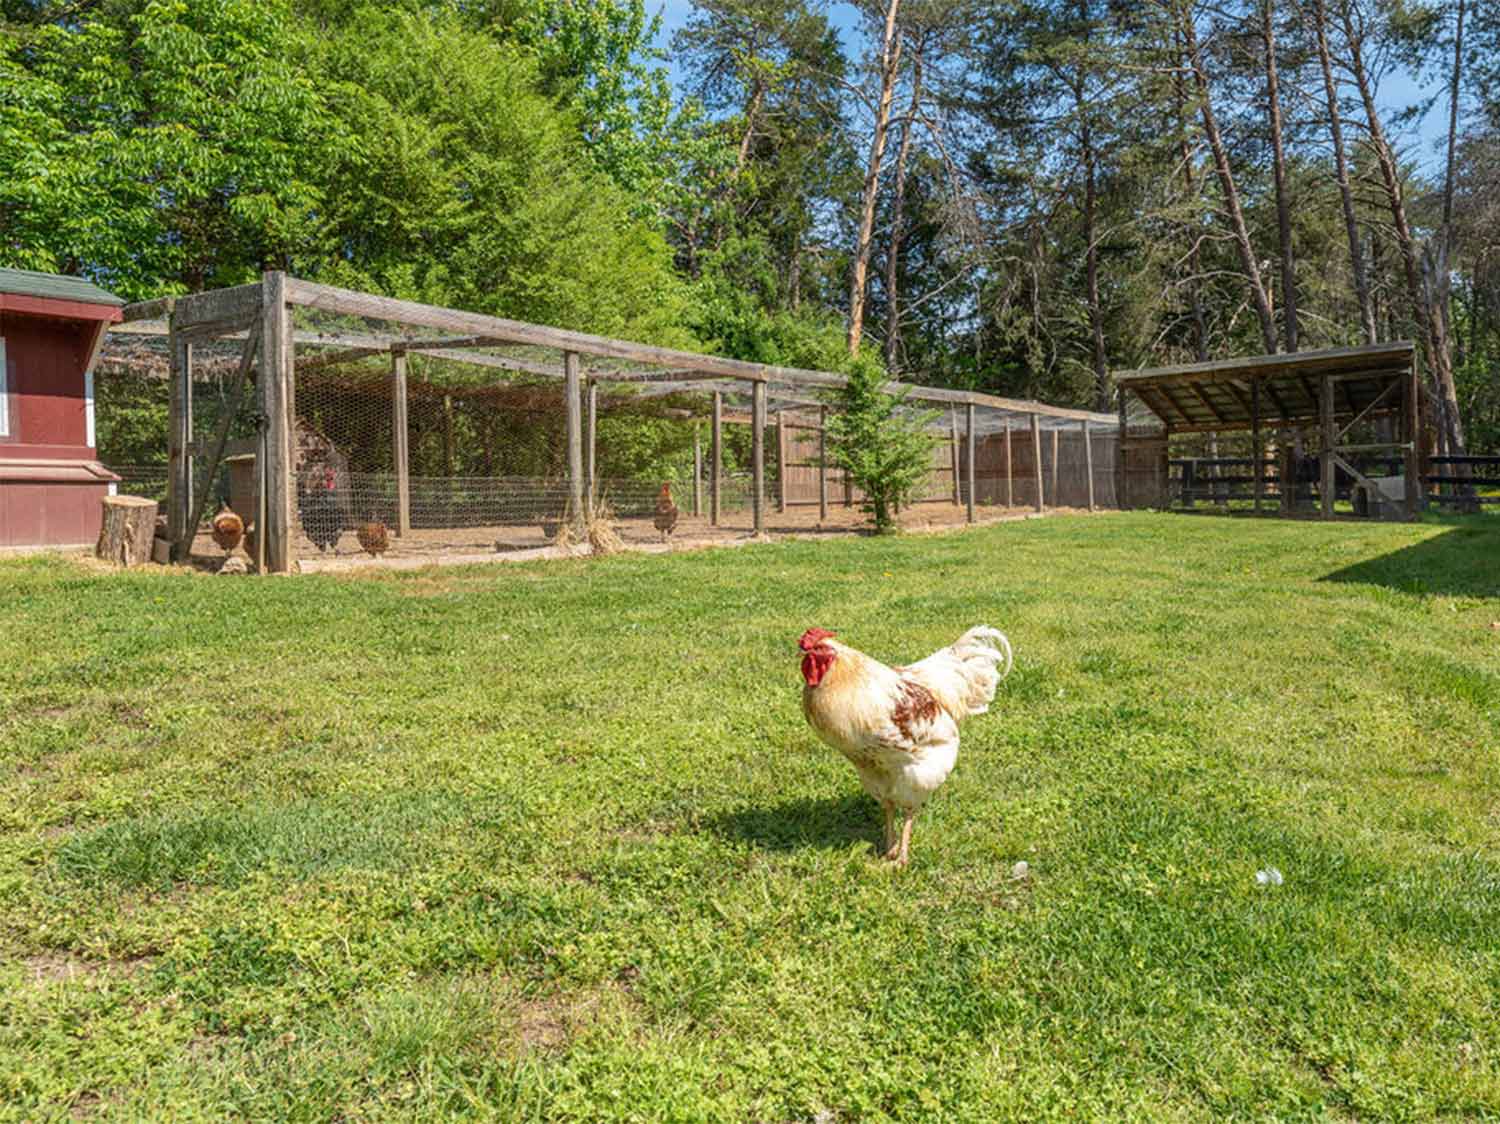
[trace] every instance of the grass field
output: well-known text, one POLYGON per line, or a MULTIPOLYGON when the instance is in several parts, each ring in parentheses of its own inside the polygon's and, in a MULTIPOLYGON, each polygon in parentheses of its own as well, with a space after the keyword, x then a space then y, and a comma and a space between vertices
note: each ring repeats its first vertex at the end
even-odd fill
POLYGON ((1500 519, 1391 526, 1138 515, 1050 519, 952 534, 336 579, 236 579, 143 572, 117 577, 53 560, 0 563, 0 1113, 9 1118, 435 1118, 826 1121, 1086 1117, 1479 1118, 1500 1112, 1500 519), (991 713, 968 724, 957 771, 917 823, 911 869, 896 873, 871 859, 879 817, 844 761, 814 741, 800 715, 795 637, 810 624, 898 662, 926 653, 980 620, 1008 631, 1018 660, 991 713), (1285 883, 1258 886, 1256 871, 1275 866, 1285 883))

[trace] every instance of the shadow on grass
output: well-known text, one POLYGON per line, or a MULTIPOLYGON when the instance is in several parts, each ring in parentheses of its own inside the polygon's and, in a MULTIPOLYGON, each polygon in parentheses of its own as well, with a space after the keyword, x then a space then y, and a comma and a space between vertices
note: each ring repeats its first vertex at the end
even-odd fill
POLYGON ((843 850, 862 842, 876 848, 882 838, 879 807, 864 793, 852 793, 844 797, 815 799, 803 798, 768 806, 751 806, 713 816, 705 821, 708 829, 721 837, 766 849, 788 851, 809 848, 843 850))
POLYGON ((1326 575, 1322 580, 1379 585, 1415 595, 1436 594, 1500 599, 1500 527, 1459 526, 1437 536, 1382 556, 1364 561, 1326 575))

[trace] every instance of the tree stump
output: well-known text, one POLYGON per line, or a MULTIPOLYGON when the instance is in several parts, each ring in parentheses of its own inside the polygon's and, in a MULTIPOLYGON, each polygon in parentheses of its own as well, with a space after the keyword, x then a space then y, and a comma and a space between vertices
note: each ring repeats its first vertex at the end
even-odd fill
POLYGON ((158 506, 155 501, 135 496, 118 495, 102 497, 103 518, 96 550, 96 557, 123 567, 143 564, 151 558, 158 506))

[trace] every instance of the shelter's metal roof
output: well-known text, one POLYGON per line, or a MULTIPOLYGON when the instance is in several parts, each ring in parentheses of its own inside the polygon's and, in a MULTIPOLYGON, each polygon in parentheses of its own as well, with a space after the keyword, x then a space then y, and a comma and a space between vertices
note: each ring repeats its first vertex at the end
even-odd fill
POLYGON ((0 267, 0 293, 120 307, 124 305, 124 301, 83 278, 43 272, 0 267))
POLYGON ((1334 379, 1334 415, 1342 418, 1400 410, 1401 396, 1389 393, 1393 384, 1410 377, 1416 348, 1410 340, 1364 346, 1262 356, 1114 373, 1119 388, 1136 396, 1173 432, 1248 430, 1256 417, 1266 426, 1300 426, 1319 421, 1320 379, 1327 377, 1334 379))

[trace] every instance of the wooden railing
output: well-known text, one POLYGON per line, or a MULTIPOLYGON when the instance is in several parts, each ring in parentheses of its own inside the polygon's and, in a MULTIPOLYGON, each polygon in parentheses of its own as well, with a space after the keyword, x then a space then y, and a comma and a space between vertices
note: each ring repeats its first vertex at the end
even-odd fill
POLYGON ((1429 462, 1431 470, 1423 479, 1427 503, 1442 506, 1470 508, 1476 505, 1500 503, 1500 456, 1450 455, 1430 457, 1429 462))

